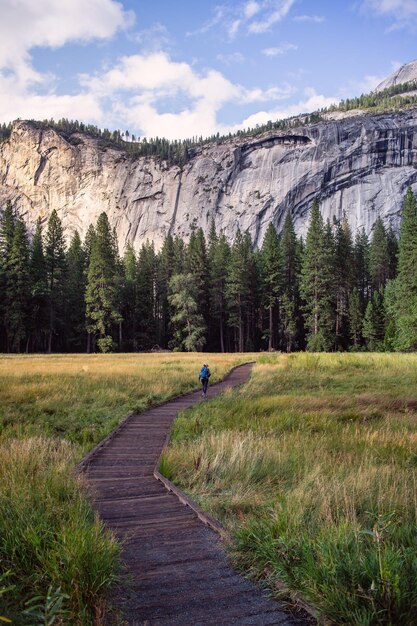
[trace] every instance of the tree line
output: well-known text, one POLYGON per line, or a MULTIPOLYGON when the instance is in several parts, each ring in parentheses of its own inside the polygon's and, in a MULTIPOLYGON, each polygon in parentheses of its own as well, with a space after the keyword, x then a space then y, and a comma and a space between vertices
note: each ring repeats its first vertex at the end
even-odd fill
POLYGON ((137 254, 130 243, 120 257, 116 235, 103 212, 95 225, 90 226, 83 242, 76 231, 67 247, 62 225, 56 211, 52 212, 44 232, 39 219, 31 241, 24 223, 10 203, 4 208, 0 222, 0 350, 4 352, 81 352, 138 351, 155 349, 224 351, 293 350, 415 350, 417 346, 417 207, 413 191, 409 188, 405 196, 399 241, 391 228, 386 229, 381 219, 377 219, 369 239, 363 228, 353 237, 345 215, 339 222, 323 221, 317 202, 313 202, 306 239, 297 238, 289 211, 279 236, 271 223, 268 227, 261 248, 254 250, 249 232, 238 231, 232 243, 212 225, 207 239, 201 228, 194 228, 187 243, 178 237, 167 235, 159 252, 147 240, 137 254))
MULTIPOLYGON (((221 144, 237 138, 250 138, 267 133, 286 130, 290 128, 326 121, 325 113, 337 111, 349 111, 353 109, 361 109, 373 111, 394 110, 417 104, 417 97, 415 93, 417 82, 409 82, 392 86, 379 92, 372 92, 350 99, 342 100, 337 104, 313 112, 268 122, 251 128, 242 129, 232 133, 223 134, 217 133, 207 137, 197 136, 179 140, 170 140, 158 137, 152 138, 141 138, 128 130, 122 131, 118 129, 112 131, 106 128, 101 128, 93 124, 86 124, 77 120, 62 118, 56 121, 52 119, 40 121, 30 120, 31 124, 35 127, 44 129, 53 128, 70 143, 77 145, 81 142, 75 135, 84 134, 99 139, 103 148, 107 146, 122 149, 132 158, 145 157, 149 156, 159 158, 166 161, 168 165, 175 165, 182 167, 195 156, 196 150, 205 145, 213 143, 221 144)), ((13 125, 2 123, 0 127, 0 142, 9 139, 13 125)))

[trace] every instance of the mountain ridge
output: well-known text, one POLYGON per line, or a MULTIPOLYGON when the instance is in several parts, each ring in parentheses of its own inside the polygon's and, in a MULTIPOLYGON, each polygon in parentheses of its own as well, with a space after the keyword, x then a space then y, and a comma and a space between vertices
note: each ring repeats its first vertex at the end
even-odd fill
POLYGON ((201 226, 207 235, 212 221, 231 241, 238 230, 249 231, 256 246, 260 245, 267 227, 272 222, 279 232, 287 212, 291 211, 297 235, 306 235, 310 207, 314 199, 318 200, 324 218, 339 221, 344 211, 353 231, 363 228, 369 234, 378 216, 398 232, 404 195, 408 185, 417 193, 417 98, 408 92, 413 84, 403 79, 417 79, 417 61, 412 61, 389 76, 370 94, 344 101, 329 109, 267 124, 262 127, 227 136, 171 142, 161 139, 126 143, 121 133, 65 120, 55 123, 18 120, 8 127, 1 126, 0 157, 0 210, 10 200, 32 230, 38 217, 45 223, 53 209, 57 210, 69 238, 76 229, 82 238, 103 210, 107 213, 112 227, 116 229, 121 251, 129 241, 137 250, 147 238, 159 249, 168 233, 187 239, 194 226, 201 226))
POLYGON ((74 136, 69 142, 51 128, 36 128, 28 122, 15 122, 9 138, 0 144, 0 207, 10 199, 32 230, 38 216, 45 221, 55 208, 70 236, 76 228, 84 237, 90 223, 94 223, 101 212, 106 211, 112 226, 116 228, 121 250, 130 241, 137 250, 148 238, 159 248, 168 233, 187 238, 194 225, 202 226, 207 234, 211 221, 232 240, 238 228, 251 233, 254 244, 259 246, 270 221, 280 230, 287 210, 291 210, 297 234, 306 234, 309 210, 313 199, 318 199, 324 218, 340 220, 344 210, 353 230, 363 227, 369 233, 377 217, 382 217, 387 224, 398 230, 404 193, 409 185, 417 192, 417 108, 399 112, 355 115, 339 120, 328 120, 262 135, 255 138, 234 138, 227 142, 204 145, 181 167, 151 156, 132 158, 126 151, 102 145, 99 140, 85 135, 74 136))
POLYGON ((404 84, 409 83, 415 83, 417 80, 417 60, 413 60, 408 63, 403 65, 379 83, 375 89, 376 92, 380 92, 390 88, 396 85, 404 84))

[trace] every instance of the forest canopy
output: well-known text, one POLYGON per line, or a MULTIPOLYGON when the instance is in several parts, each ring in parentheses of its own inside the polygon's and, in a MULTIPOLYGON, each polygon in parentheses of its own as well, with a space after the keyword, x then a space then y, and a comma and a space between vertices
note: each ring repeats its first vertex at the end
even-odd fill
POLYGON ((121 256, 116 237, 105 212, 100 215, 96 224, 90 226, 84 240, 75 232, 68 246, 59 216, 54 210, 44 230, 39 220, 31 241, 24 223, 10 203, 3 210, 0 225, 0 351, 23 352, 141 351, 154 349, 223 351, 294 350, 332 351, 337 350, 412 350, 417 349, 417 278, 413 270, 417 265, 417 210, 415 194, 408 188, 405 198, 399 241, 391 228, 386 228, 381 219, 376 220, 370 238, 363 229, 353 235, 345 215, 340 221, 323 221, 317 201, 311 208, 309 226, 305 241, 296 237, 290 211, 286 216, 281 234, 270 224, 260 248, 255 250, 249 233, 238 231, 232 243, 212 223, 207 239, 201 228, 194 228, 188 242, 168 234, 159 253, 148 240, 137 253, 129 243, 121 256))

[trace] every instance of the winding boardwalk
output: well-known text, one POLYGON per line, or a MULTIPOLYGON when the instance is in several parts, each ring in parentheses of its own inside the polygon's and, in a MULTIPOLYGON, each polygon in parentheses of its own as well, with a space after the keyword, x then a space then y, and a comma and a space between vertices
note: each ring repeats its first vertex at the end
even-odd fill
MULTIPOLYGON (((216 533, 202 523, 193 510, 183 504, 154 477, 154 470, 177 412, 201 401, 200 392, 193 392, 139 414, 133 414, 81 463, 92 492, 95 506, 103 520, 123 543, 122 557, 127 581, 117 592, 115 603, 129 626, 204 626, 215 625, 264 626, 268 625, 305 626, 306 620, 287 614, 279 603, 267 598, 258 587, 246 580, 232 569, 216 533)), ((208 396, 212 397, 247 380, 252 366, 247 364, 235 369, 221 382, 209 388, 208 396)))

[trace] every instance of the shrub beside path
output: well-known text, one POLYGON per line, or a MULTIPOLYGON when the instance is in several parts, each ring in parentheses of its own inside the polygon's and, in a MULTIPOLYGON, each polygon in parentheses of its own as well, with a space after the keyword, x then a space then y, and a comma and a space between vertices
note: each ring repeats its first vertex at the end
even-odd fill
MULTIPOLYGON (((205 525, 191 508, 185 506, 154 477, 155 468, 177 413, 201 400, 200 391, 195 391, 138 414, 132 414, 80 464, 90 486, 95 508, 108 527, 112 529, 122 544, 123 579, 126 583, 118 587, 114 603, 126 623, 132 626, 250 626, 304 626, 311 622, 302 617, 292 615, 285 611, 281 604, 265 596, 260 588, 247 580, 233 570, 216 533, 205 525)), ((221 382, 211 386, 208 393, 208 399, 248 380, 252 364, 246 364, 236 368, 221 382)))

